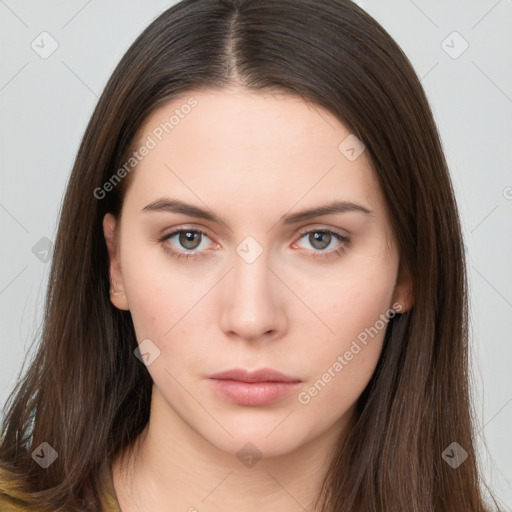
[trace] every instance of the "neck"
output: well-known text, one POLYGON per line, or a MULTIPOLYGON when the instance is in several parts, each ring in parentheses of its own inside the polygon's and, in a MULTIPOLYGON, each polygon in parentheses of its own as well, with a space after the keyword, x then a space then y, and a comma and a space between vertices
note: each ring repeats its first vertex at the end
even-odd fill
POLYGON ((246 445, 244 450, 231 453, 213 445, 184 422, 165 402, 158 390, 154 386, 149 423, 130 449, 117 456, 112 467, 114 486, 122 512, 166 511, 197 512, 219 512, 227 510, 243 510, 247 512, 315 511, 314 504, 335 446, 342 431, 346 429, 346 425, 336 424, 316 438, 288 453, 259 458, 253 444, 246 445))

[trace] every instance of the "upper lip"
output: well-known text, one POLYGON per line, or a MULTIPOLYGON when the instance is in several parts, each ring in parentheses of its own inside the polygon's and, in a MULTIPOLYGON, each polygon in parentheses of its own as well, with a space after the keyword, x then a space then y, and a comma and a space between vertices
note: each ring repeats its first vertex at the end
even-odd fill
POLYGON ((211 375, 210 378, 224 380, 232 380, 251 383, 252 382, 301 382, 301 379, 286 375, 276 370, 264 368, 253 371, 239 368, 233 369, 211 375))

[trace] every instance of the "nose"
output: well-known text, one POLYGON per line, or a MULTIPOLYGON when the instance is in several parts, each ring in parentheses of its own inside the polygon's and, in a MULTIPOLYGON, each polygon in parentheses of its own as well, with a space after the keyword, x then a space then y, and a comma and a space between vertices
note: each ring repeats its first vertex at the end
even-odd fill
POLYGON ((287 317, 285 309, 285 292, 283 285, 269 268, 269 263, 266 252, 265 251, 254 261, 248 262, 237 254, 234 255, 232 269, 223 281, 221 301, 220 327, 228 337, 251 341, 262 339, 276 339, 284 335, 287 325, 287 317))

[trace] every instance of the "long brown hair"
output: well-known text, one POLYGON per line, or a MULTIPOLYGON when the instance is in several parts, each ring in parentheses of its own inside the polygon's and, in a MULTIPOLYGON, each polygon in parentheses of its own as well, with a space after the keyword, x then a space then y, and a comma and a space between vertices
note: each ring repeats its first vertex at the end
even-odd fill
POLYGON ((132 443, 148 422, 152 381, 146 368, 132 355, 137 343, 130 313, 116 309, 109 300, 108 257, 101 224, 107 211, 118 215, 129 178, 99 199, 95 193, 128 160, 135 135, 148 115, 161 103, 187 92, 239 84, 251 91, 276 90, 302 97, 327 109, 363 141, 378 178, 399 249, 401 265, 411 274, 415 304, 408 312, 390 319, 379 364, 358 402, 353 425, 345 442, 337 446, 318 497, 322 512, 353 511, 486 511, 475 457, 473 416, 470 399, 467 346, 467 291, 463 244, 456 204, 436 125, 420 82, 403 51, 374 19, 349 0, 183 0, 163 13, 133 43, 113 73, 97 105, 82 140, 64 198, 48 286, 41 343, 29 367, 9 397, 1 432, 0 461, 0 491, 14 499, 20 510, 100 510, 102 501, 100 468, 132 443), (33 461, 32 451, 45 441, 57 451, 58 459, 45 470, 33 461), (455 441, 467 454, 467 459, 454 469, 442 455, 455 441))

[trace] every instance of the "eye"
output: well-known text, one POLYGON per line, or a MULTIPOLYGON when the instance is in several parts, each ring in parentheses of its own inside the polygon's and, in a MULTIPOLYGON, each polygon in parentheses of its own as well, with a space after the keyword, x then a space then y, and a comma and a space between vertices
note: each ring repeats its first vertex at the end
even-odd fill
POLYGON ((201 249, 204 249, 203 242, 205 238, 209 238, 204 232, 200 230, 183 228, 174 231, 160 239, 160 241, 163 245, 164 249, 173 256, 178 258, 195 256, 201 249))
POLYGON ((307 237, 307 241, 315 250, 311 252, 313 257, 329 257, 342 254, 351 240, 346 236, 331 230, 317 229, 312 229, 301 234, 300 239, 307 237), (330 246, 331 250, 325 250, 329 248, 330 246))
MULTIPOLYGON (((207 234, 200 230, 183 228, 169 233, 159 240, 162 243, 164 250, 174 257, 180 258, 199 257, 201 252, 205 252, 204 240, 209 238, 207 234)), ((313 257, 320 257, 325 258, 343 254, 350 241, 348 237, 334 231, 325 229, 314 229, 302 233, 299 239, 307 238, 308 243, 310 243, 314 250, 310 252, 313 257), (325 250, 329 248, 330 246, 331 250, 325 250)))

